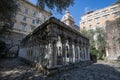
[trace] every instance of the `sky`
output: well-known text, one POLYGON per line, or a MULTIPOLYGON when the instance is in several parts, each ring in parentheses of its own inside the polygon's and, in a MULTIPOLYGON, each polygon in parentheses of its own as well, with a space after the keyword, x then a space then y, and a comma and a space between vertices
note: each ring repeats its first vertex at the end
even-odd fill
MULTIPOLYGON (((75 0, 74 5, 69 7, 70 14, 71 14, 74 19, 75 23, 75 24, 79 26, 79 23, 82 15, 89 11, 94 10, 98 10, 106 7, 118 1, 116 0, 75 0)), ((65 14, 65 10, 62 14, 60 14, 56 12, 52 13, 54 17, 55 17, 61 20, 62 16, 65 14)), ((37 0, 28 0, 34 4, 37 3, 35 1, 37 0)))

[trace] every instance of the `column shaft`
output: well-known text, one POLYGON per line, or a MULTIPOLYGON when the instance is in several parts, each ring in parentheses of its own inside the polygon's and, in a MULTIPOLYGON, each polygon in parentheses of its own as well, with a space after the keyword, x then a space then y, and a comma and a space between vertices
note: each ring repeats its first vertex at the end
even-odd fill
POLYGON ((73 62, 73 52, 72 54, 73 51, 72 44, 73 43, 69 42, 69 62, 73 62))

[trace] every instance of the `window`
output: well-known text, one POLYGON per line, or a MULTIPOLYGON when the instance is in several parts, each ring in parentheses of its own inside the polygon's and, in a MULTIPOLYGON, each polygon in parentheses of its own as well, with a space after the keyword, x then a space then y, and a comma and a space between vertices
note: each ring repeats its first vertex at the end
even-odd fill
POLYGON ((45 22, 46 18, 44 15, 44 20, 45 22))
POLYGON ((32 23, 33 24, 35 24, 35 20, 33 18, 32 23))
POLYGON ((92 25, 89 25, 89 29, 92 29, 92 25))
POLYGON ((96 26, 96 28, 100 27, 100 23, 97 23, 96 26))
POLYGON ((93 15, 89 15, 89 16, 86 17, 89 18, 93 15))
POLYGON ((90 22, 93 20, 91 19, 89 20, 87 21, 90 22))
POLYGON ((100 17, 98 17, 94 19, 96 20, 97 21, 98 21, 100 17))
POLYGON ((103 12, 102 10, 103 15, 106 15, 108 10, 104 10, 103 12))
POLYGON ((107 19, 109 15, 105 15, 103 16, 106 20, 107 19))
POLYGON ((23 21, 27 21, 25 20, 27 19, 24 15, 23 20, 23 21))
POLYGON ((33 17, 36 17, 36 12, 34 12, 33 15, 33 17))
POLYGON ((31 31, 33 31, 36 27, 35 26, 31 26, 31 31))
POLYGON ((85 26, 82 28, 85 29, 85 26))
POLYGON ((113 10, 111 11, 116 11, 117 9, 117 7, 115 7, 111 9, 113 10))
POLYGON ((26 29, 26 24, 21 24, 21 25, 20 29, 25 31, 26 29))
POLYGON ((86 22, 82 22, 83 26, 85 23, 86 22))
POLYGON ((21 3, 17 3, 17 7, 22 5, 21 4, 21 3))
POLYGON ((97 16, 99 15, 99 12, 98 12, 93 15, 97 16))
POLYGON ((39 18, 36 22, 38 25, 40 22, 39 18))
POLYGON ((119 15, 119 13, 117 12, 112 14, 114 15, 114 17, 120 16, 119 15))
POLYGON ((28 14, 28 9, 26 7, 24 10, 25 15, 26 14, 28 14))

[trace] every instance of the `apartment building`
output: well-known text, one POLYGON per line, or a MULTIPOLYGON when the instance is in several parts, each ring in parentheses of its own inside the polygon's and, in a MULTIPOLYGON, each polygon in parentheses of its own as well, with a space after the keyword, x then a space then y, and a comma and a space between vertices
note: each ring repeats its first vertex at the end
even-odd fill
POLYGON ((83 28, 84 30, 95 29, 101 27, 105 28, 106 24, 106 21, 110 21, 114 20, 119 17, 120 9, 120 4, 115 4, 111 5, 102 9, 97 10, 95 11, 91 11, 85 14, 81 17, 80 26, 81 31, 83 28))
POLYGON ((7 42, 10 43, 11 43, 12 40, 12 43, 16 43, 17 41, 17 43, 21 41, 25 36, 29 34, 36 28, 46 20, 52 15, 51 13, 45 10, 39 11, 38 7, 27 0, 18 0, 17 4, 19 9, 18 10, 15 16, 15 24, 14 22, 12 33, 8 36, 9 38, 7 42))
MULTIPOLYGON (((120 56, 120 45, 117 40, 119 37, 120 31, 118 23, 116 23, 116 19, 120 17, 120 3, 116 4, 114 4, 109 6, 105 8, 94 11, 91 11, 85 14, 81 17, 80 26, 80 30, 92 30, 90 29, 96 30, 96 28, 103 28, 105 30, 106 34, 106 58, 110 60, 115 60, 119 58, 120 56)), ((96 47, 97 50, 97 43, 95 47, 96 47)), ((97 32, 96 34, 94 36, 97 36, 97 32)), ((94 37, 96 38, 98 37, 94 37)))
POLYGON ((13 31, 19 33, 27 35, 28 34, 31 32, 38 26, 51 16, 51 13, 45 10, 41 11, 38 10, 37 6, 31 3, 27 0, 19 0, 18 3, 19 10, 18 11, 15 18, 16 19, 13 29, 13 31))

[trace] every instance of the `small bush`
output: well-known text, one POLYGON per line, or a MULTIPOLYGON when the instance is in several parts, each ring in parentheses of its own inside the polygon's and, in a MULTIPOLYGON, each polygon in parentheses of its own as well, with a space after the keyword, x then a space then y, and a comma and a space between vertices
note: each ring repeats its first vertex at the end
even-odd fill
POLYGON ((90 55, 91 59, 93 62, 97 62, 97 58, 99 53, 99 51, 95 49, 91 49, 90 51, 90 55))
POLYGON ((99 52, 99 51, 95 49, 91 49, 90 52, 91 56, 92 55, 98 56, 99 52))

